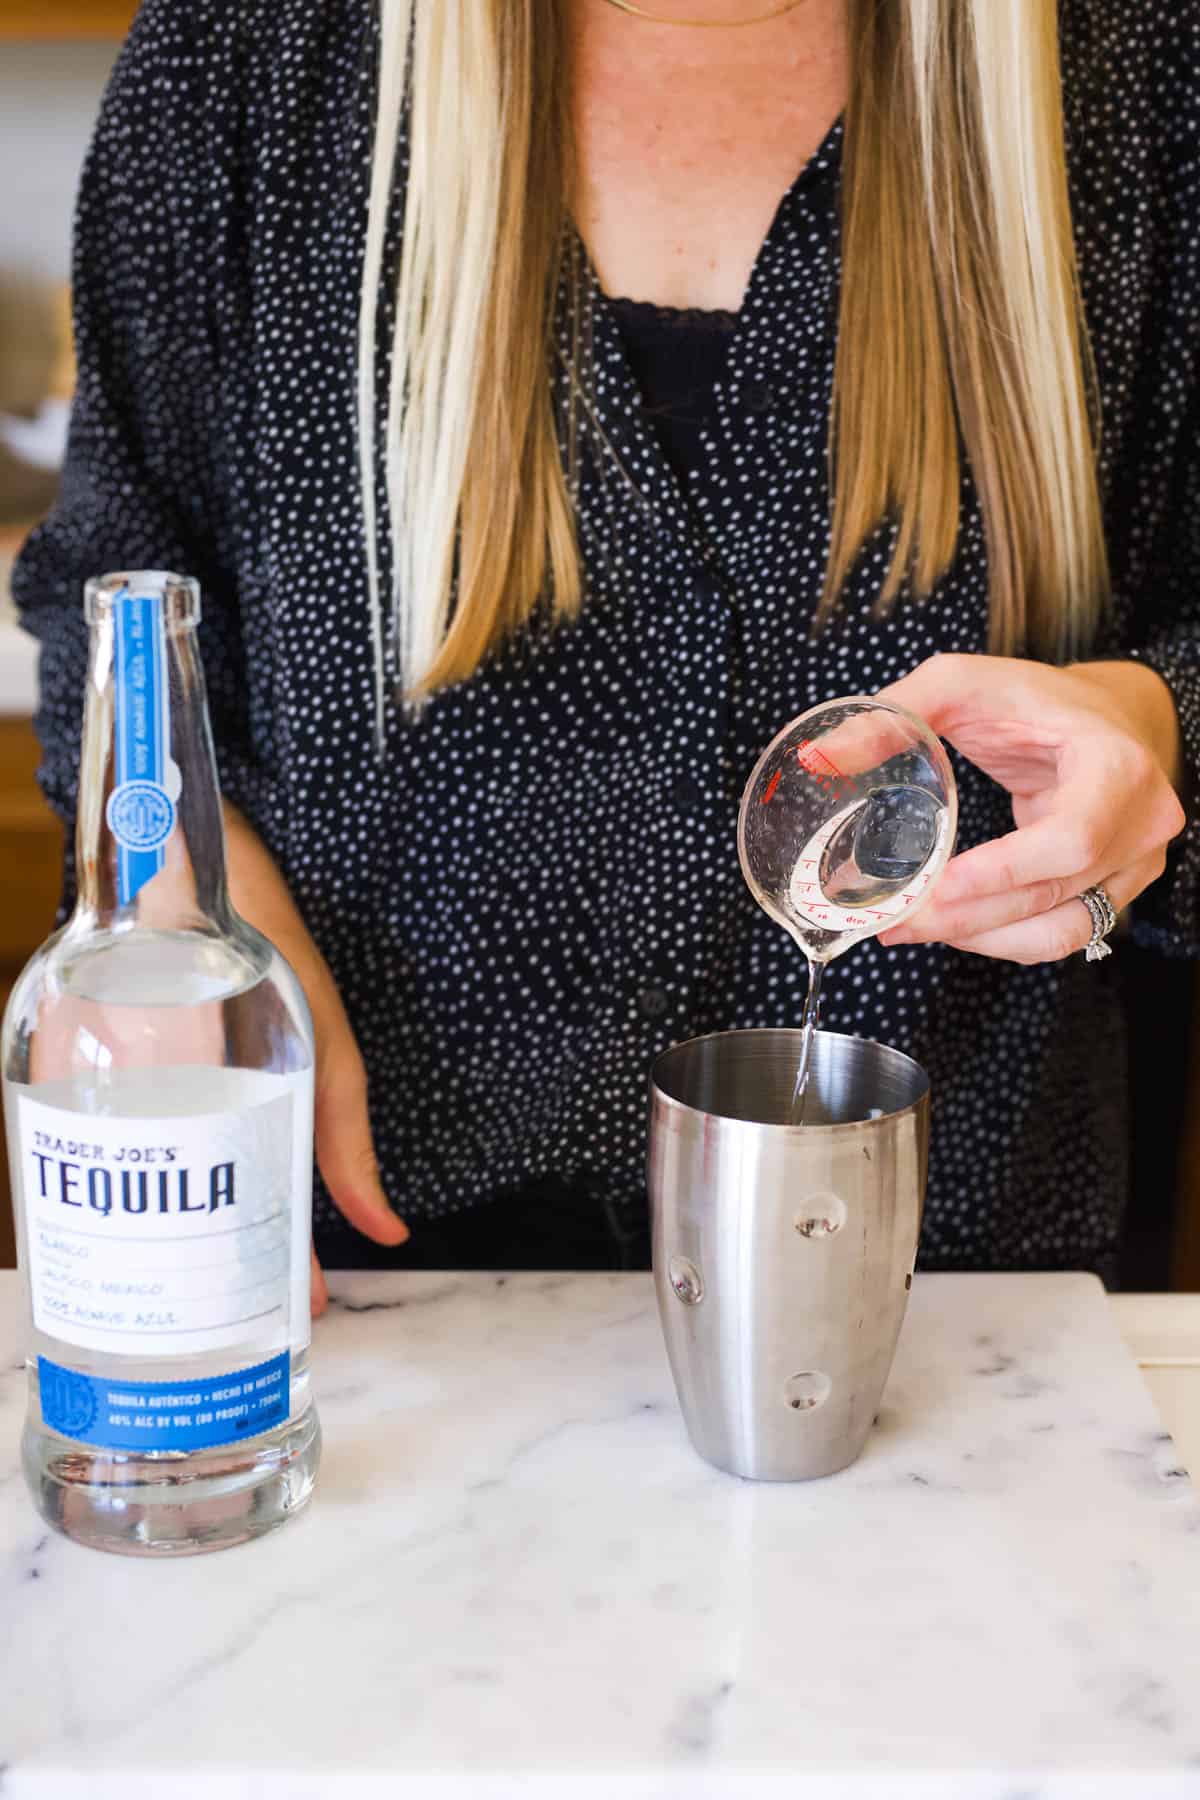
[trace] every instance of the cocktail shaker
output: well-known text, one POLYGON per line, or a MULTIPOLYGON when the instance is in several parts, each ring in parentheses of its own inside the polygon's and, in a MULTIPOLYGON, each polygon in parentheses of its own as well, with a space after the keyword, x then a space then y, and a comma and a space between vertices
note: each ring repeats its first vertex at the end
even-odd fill
POLYGON ((826 1032, 817 1033, 803 1125, 789 1124, 800 1045, 799 1030, 726 1032, 680 1044, 659 1056, 652 1070, 649 1176, 655 1284, 671 1368, 687 1429, 699 1454, 724 1470, 752 1479, 786 1481, 825 1476, 851 1463, 862 1451, 884 1392, 911 1285, 925 1187, 930 1102, 928 1077, 910 1057, 877 1043, 826 1032))

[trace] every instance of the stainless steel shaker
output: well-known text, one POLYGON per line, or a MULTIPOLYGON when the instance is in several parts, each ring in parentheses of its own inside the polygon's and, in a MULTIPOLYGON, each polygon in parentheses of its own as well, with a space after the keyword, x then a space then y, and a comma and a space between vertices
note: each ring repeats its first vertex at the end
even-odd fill
POLYGON ((655 1284, 670 1363, 687 1428, 697 1452, 721 1469, 757 1480, 802 1480, 834 1473, 860 1455, 880 1403, 911 1288, 927 1169, 929 1081, 917 1063, 896 1050, 852 1036, 817 1033, 802 1126, 789 1124, 800 1045, 799 1030, 726 1032, 680 1044, 657 1058, 652 1071, 649 1175, 655 1284))

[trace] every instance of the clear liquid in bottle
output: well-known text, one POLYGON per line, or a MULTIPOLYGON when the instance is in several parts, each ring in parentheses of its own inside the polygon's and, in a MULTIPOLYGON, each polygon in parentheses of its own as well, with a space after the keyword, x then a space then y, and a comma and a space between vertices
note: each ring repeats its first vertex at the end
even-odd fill
POLYGON ((223 831, 195 635, 199 599, 194 584, 173 576, 130 575, 88 584, 92 632, 78 817, 78 901, 69 923, 35 954, 13 990, 2 1031, 4 1096, 25 1303, 29 1398, 22 1461, 35 1506, 55 1528, 83 1543, 128 1554, 182 1554, 239 1542, 280 1525, 310 1498, 321 1442, 308 1376, 313 1045, 308 1009, 295 976, 278 952, 230 908, 225 883, 223 831))

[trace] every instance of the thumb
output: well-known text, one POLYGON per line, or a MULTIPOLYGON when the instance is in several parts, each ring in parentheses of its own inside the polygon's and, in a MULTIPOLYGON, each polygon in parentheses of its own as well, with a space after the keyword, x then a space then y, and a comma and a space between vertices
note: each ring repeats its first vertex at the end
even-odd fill
POLYGON ((979 656, 965 653, 938 653, 929 657, 904 676, 880 690, 876 698, 900 707, 919 718, 940 735, 952 737, 954 725, 982 702, 988 708, 1001 697, 1009 659, 979 656))
POLYGON ((315 1142, 318 1166, 334 1202, 346 1218, 369 1238, 384 1245, 400 1245, 410 1237, 409 1230, 390 1206, 381 1182, 372 1140, 367 1103, 367 1084, 362 1058, 348 1031, 327 1047, 318 1071, 315 1101, 315 1142))

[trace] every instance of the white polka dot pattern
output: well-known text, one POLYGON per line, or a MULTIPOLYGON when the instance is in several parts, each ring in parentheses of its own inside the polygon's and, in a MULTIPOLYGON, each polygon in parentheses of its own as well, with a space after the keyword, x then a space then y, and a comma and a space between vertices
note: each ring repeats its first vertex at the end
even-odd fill
MULTIPOLYGON (((641 1208, 647 1066, 667 1043, 714 1028, 796 1022, 806 981, 801 958, 745 894, 735 856, 736 800, 759 749, 787 718, 826 696, 873 690, 936 651, 985 647, 986 556, 975 492, 964 480, 961 554, 939 593, 880 622, 870 612, 888 557, 886 532, 865 550, 838 619, 816 644, 808 633, 829 542, 825 448, 839 279, 837 127, 779 207, 731 342, 704 467, 681 489, 645 419, 610 311, 596 294, 586 371, 593 385, 577 493, 589 591, 579 625, 554 634, 539 624, 412 726, 396 713, 385 763, 372 757, 371 657, 353 426, 357 292, 365 220, 374 28, 362 0, 147 0, 113 80, 86 173, 77 230, 79 393, 61 502, 24 551, 16 583, 28 626, 42 638, 44 786, 64 815, 73 809, 83 665, 80 583, 114 566, 178 566, 205 584, 204 646, 223 783, 267 839, 338 979, 368 1063, 378 1152, 392 1198, 413 1221, 469 1205, 539 1173, 592 1171, 627 1208, 641 1208)), ((1101 653, 1145 656, 1173 685, 1194 770, 1200 756, 1198 394, 1200 294, 1200 6, 1190 0, 1066 0, 1062 14, 1074 200, 1105 418, 1104 479, 1119 606, 1101 653)), ((929 1267, 1111 1267, 1123 1197, 1123 1043, 1110 979, 1082 963, 1023 969, 932 948, 863 945, 831 972, 825 1024, 895 1043, 928 1066, 937 1098, 923 1258, 929 1267)), ((1195 952, 1200 848, 1189 829, 1138 928, 1171 951, 1195 952)), ((964 846, 1010 828, 1005 794, 959 759, 964 846)), ((318 1243, 344 1247, 350 1232, 320 1196, 318 1243)))

